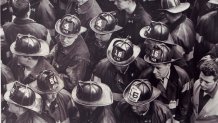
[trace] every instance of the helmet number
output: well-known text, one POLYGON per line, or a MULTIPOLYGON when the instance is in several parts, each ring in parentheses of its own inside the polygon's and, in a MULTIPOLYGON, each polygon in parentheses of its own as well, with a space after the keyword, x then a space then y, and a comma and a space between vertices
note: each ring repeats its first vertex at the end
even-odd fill
POLYGON ((67 24, 64 24, 64 29, 69 30, 69 23, 65 23, 67 24))
POLYGON ((134 102, 137 102, 140 97, 141 93, 141 92, 136 86, 132 86, 130 89, 128 98, 130 98, 128 99, 134 102))

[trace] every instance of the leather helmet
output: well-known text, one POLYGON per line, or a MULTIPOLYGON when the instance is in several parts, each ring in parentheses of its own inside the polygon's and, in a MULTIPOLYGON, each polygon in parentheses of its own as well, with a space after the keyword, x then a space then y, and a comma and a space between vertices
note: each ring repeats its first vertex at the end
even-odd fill
POLYGON ((112 40, 108 47, 107 52, 107 57, 110 62, 115 65, 120 66, 125 66, 133 62, 138 56, 141 50, 139 47, 133 44, 132 43, 129 39, 123 38, 116 38, 112 40))
POLYGON ((15 50, 19 52, 30 54, 37 53, 39 51, 40 47, 41 47, 39 42, 35 37, 30 35, 26 35, 18 34, 16 40, 15 50))
POLYGON ((49 54, 49 47, 47 43, 46 42, 31 35, 29 35, 17 34, 16 41, 11 44, 10 49, 13 54, 27 56, 45 56, 49 54))
POLYGON ((190 3, 187 2, 181 3, 180 0, 161 0, 161 5, 162 9, 160 10, 164 10, 167 11, 171 13, 178 13, 182 12, 186 10, 190 7, 190 3))
POLYGON ((90 22, 90 26, 93 31, 99 34, 105 34, 114 32, 119 30, 123 28, 117 25, 117 20, 114 16, 112 12, 102 12, 104 13, 100 13, 97 17, 93 18, 90 22))
POLYGON ((102 95, 102 88, 98 85, 95 83, 86 83, 80 82, 78 85, 77 93, 76 94, 79 99, 90 102, 96 101, 100 99, 102 95))
POLYGON ((145 27, 141 29, 140 34, 141 37, 155 40, 163 41, 167 40, 170 33, 168 28, 165 24, 160 22, 156 22, 152 21, 150 25, 145 27))
POLYGON ((118 40, 115 42, 114 43, 112 51, 112 57, 115 61, 120 62, 124 61, 130 58, 133 54, 133 45, 131 41, 127 39, 125 41, 121 40, 118 40))
POLYGON ((162 43, 163 44, 155 44, 152 49, 151 54, 146 54, 144 58, 145 61, 152 64, 168 63, 173 62, 176 60, 177 60, 179 59, 174 59, 172 58, 173 56, 171 49, 169 47, 162 43))
POLYGON ((72 97, 75 102, 81 105, 86 106, 104 106, 111 105, 113 102, 113 96, 110 88, 105 84, 100 82, 86 81, 80 82, 82 81, 80 81, 77 86, 73 89, 72 93, 72 97))
POLYGON ((53 91, 57 89, 58 87, 58 81, 55 75, 53 74, 55 73, 50 70, 45 70, 41 72, 40 72, 37 78, 37 82, 38 88, 39 88, 43 91, 48 91, 48 90, 52 91, 53 89, 53 91))
POLYGON ((12 89, 11 89, 9 98, 16 103, 23 106, 30 106, 34 103, 35 99, 35 94, 33 90, 29 88, 24 85, 21 84, 17 82, 15 82, 15 83, 12 89))
POLYGON ((86 29, 85 28, 81 26, 81 22, 80 22, 79 18, 74 15, 66 14, 68 15, 66 15, 61 19, 58 20, 55 25, 55 28, 58 33, 67 37, 72 37, 76 35, 77 34, 81 34, 79 33, 85 32, 86 29))
POLYGON ((114 16, 112 14, 108 13, 103 13, 99 14, 99 15, 96 19, 94 27, 96 27, 94 28, 100 31, 109 31, 114 29, 116 24, 116 20, 114 16))
POLYGON ((138 106, 140 105, 147 104, 151 102, 159 96, 160 92, 159 90, 151 86, 151 84, 148 80, 136 79, 137 80, 133 80, 127 87, 124 91, 123 94, 124 98, 129 104, 138 106))

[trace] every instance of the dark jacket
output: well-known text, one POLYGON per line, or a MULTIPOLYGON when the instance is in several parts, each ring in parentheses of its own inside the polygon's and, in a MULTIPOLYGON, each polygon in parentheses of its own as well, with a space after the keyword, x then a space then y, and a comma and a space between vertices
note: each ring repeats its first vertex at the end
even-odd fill
POLYGON ((46 28, 50 29, 54 29, 54 28, 56 21, 56 17, 54 7, 50 2, 49 0, 30 0, 31 8, 31 13, 30 18, 31 18, 36 21, 36 22, 41 24, 45 26, 46 28))
POLYGON ((201 41, 200 43, 197 43, 195 50, 195 57, 199 60, 214 46, 214 44, 218 43, 218 14, 218 10, 217 10, 210 12, 206 14, 199 19, 199 23, 198 23, 196 28, 197 36, 196 36, 198 40, 202 40, 201 41))
POLYGON ((80 116, 80 123, 116 123, 116 120, 112 111, 112 108, 109 106, 105 106, 97 107, 92 113, 90 110, 83 108, 85 107, 80 106, 79 108, 80 116))
POLYGON ((111 88, 112 92, 118 93, 122 93, 123 91, 132 80, 137 79, 142 71, 142 70, 146 68, 146 63, 140 58, 138 58, 130 64, 127 70, 123 73, 122 73, 114 67, 116 66, 111 63, 110 64, 109 60, 106 58, 102 60, 97 64, 93 73, 94 73, 94 75, 100 78, 102 82, 106 84, 111 88))
POLYGON ((89 29, 90 28, 89 24, 90 20, 94 18, 95 16, 99 15, 102 11, 100 7, 96 1, 97 0, 89 0, 82 5, 80 7, 79 5, 75 6, 75 1, 71 1, 73 0, 69 1, 68 5, 66 6, 68 6, 66 10, 66 14, 76 14, 79 19, 80 19, 81 23, 81 25, 89 29))
POLYGON ((147 13, 141 5, 142 4, 138 3, 137 2, 136 7, 133 13, 127 17, 127 12, 123 11, 119 11, 116 16, 117 16, 118 20, 118 24, 124 28, 119 31, 115 32, 115 36, 116 35, 120 37, 125 38, 128 36, 133 43, 134 44, 138 45, 143 43, 144 39, 140 37, 139 33, 141 29, 142 28, 147 25, 150 25, 151 20, 151 16, 147 13))
POLYGON ((80 80, 84 81, 84 75, 85 77, 87 66, 89 65, 90 59, 89 61, 90 55, 87 46, 84 41, 82 37, 83 36, 78 36, 78 37, 73 44, 67 47, 63 47, 59 42, 58 44, 54 46, 53 50, 51 52, 51 56, 53 57, 52 64, 61 76, 62 77, 64 78, 64 81, 66 85, 65 87, 70 87, 66 89, 73 89, 73 85, 74 87, 78 82, 80 80))
POLYGON ((191 85, 189 77, 185 71, 181 68, 177 66, 173 65, 171 65, 170 72, 170 77, 169 75, 168 83, 166 89, 160 88, 158 85, 161 81, 157 79, 156 78, 153 73, 153 68, 151 68, 151 67, 147 69, 141 74, 140 78, 147 79, 149 80, 154 87, 156 87, 161 90, 161 94, 158 98, 158 100, 159 100, 165 104, 169 105, 170 108, 173 114, 175 114, 175 119, 178 120, 182 121, 186 119, 188 117, 187 114, 189 110, 191 95, 191 85))
POLYGON ((124 101, 119 102, 116 108, 116 114, 119 116, 117 116, 120 122, 121 123, 166 123, 166 121, 173 123, 171 111, 161 102, 156 100, 154 100, 154 101, 150 103, 150 107, 149 110, 146 115, 142 116, 144 115, 141 116, 133 112, 130 105, 124 101))
POLYGON ((55 123, 54 119, 53 119, 49 116, 47 114, 47 116, 40 114, 37 113, 30 110, 27 111, 18 117, 16 121, 13 123, 55 123))
MULTIPOLYGON (((57 96, 55 100, 51 103, 50 107, 47 107, 44 100, 43 110, 43 114, 44 113, 52 117, 56 122, 65 123, 78 123, 79 119, 79 114, 78 110, 75 105, 71 97, 70 93, 63 89, 61 91, 57 93, 57 96)), ((44 98, 43 95, 42 97, 44 98)))
POLYGON ((8 48, 10 47, 10 46, 15 40, 18 33, 25 34, 29 34, 35 36, 37 38, 41 39, 45 41, 47 40, 48 30, 42 25, 35 22, 34 20, 30 19, 23 19, 15 18, 13 22, 5 23, 7 24, 3 25, 3 29, 5 33, 5 36, 8 48))
MULTIPOLYGON (((193 51, 193 49, 195 41, 195 32, 193 24, 191 20, 189 19, 184 15, 182 15, 177 21, 172 24, 168 24, 172 37, 175 43, 182 47, 184 51, 185 54, 187 55, 192 53, 193 51)), ((193 58, 193 55, 190 55, 187 59, 186 57, 186 61, 188 61, 193 58)))
POLYGON ((31 71, 31 73, 26 77, 24 77, 24 68, 23 66, 18 64, 17 58, 12 59, 12 60, 9 64, 8 66, 10 67, 14 75, 15 79, 16 80, 17 80, 24 84, 28 84, 36 80, 39 73, 44 70, 50 70, 56 73, 57 73, 53 66, 46 60, 45 59, 44 57, 40 57, 38 62, 33 71, 31 71))

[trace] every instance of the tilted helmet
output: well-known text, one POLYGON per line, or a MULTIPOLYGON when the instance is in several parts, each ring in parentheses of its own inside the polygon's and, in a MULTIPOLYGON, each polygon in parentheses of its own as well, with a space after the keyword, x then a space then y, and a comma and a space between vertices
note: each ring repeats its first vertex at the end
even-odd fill
POLYGON ((151 54, 147 54, 144 56, 144 60, 149 63, 154 64, 170 63, 175 61, 179 59, 174 59, 172 58, 173 56, 171 49, 169 47, 162 43, 163 44, 155 44, 153 48, 152 49, 151 54))
POLYGON ((140 52, 140 48, 137 46, 133 44, 132 43, 129 39, 126 39, 116 38, 112 40, 107 50, 107 57, 112 64, 120 66, 125 66, 129 64, 134 61, 139 54, 140 52))
POLYGON ((84 81, 86 82, 79 82, 79 84, 73 89, 72 93, 72 97, 76 103, 86 106, 104 106, 109 105, 113 103, 113 98, 112 93, 109 87, 106 85, 102 83, 98 82, 88 81, 84 81))
POLYGON ((41 111, 41 96, 36 93, 30 88, 26 85, 21 84, 23 83, 17 82, 12 82, 14 83, 10 83, 9 86, 10 90, 5 93, 4 98, 7 102, 12 103, 19 106, 29 109, 34 111, 39 112, 41 111))
POLYGON ((140 31, 140 35, 141 37, 146 39, 147 40, 151 40, 157 42, 164 43, 172 45, 176 45, 175 44, 170 37, 170 32, 168 28, 164 23, 160 22, 158 22, 152 21, 150 25, 148 26, 143 27, 140 31))
POLYGON ((11 44, 10 49, 13 54, 27 56, 45 56, 49 54, 49 47, 47 43, 46 42, 31 35, 29 35, 17 34, 16 41, 11 44))
POLYGON ((190 3, 187 2, 181 3, 180 0, 161 0, 161 5, 162 9, 160 10, 164 10, 167 11, 171 13, 178 13, 182 12, 186 10, 190 7, 190 3))
POLYGON ((50 70, 43 70, 45 71, 41 71, 37 77, 37 79, 33 82, 30 84, 30 86, 35 92, 42 94, 51 93, 56 93, 62 90, 60 89, 63 89, 64 85, 64 83, 63 82, 57 74, 50 70))
POLYGON ((123 94, 124 98, 127 102, 128 103, 132 105, 141 106, 139 105, 147 104, 151 102, 159 96, 160 92, 159 90, 151 86, 151 84, 148 80, 136 79, 138 80, 133 80, 127 87, 124 91, 123 94))
POLYGON ((117 20, 111 12, 104 12, 102 13, 101 13, 90 21, 90 26, 93 31, 100 34, 104 34, 111 33, 115 31, 117 31, 123 28, 117 25, 117 20))
POLYGON ((74 15, 66 14, 68 15, 66 15, 61 19, 58 20, 55 25, 55 30, 60 34, 67 37, 74 37, 74 36, 82 33, 86 31, 86 28, 81 26, 81 22, 80 22, 79 18, 74 15))

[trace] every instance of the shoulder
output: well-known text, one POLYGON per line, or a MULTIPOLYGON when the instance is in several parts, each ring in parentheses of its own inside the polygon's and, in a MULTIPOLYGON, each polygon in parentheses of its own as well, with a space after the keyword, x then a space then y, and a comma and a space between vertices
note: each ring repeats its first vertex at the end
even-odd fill
POLYGON ((182 77, 189 78, 189 77, 186 71, 180 67, 176 65, 173 65, 176 71, 180 77, 182 77))
POLYGON ((2 26, 4 31, 9 28, 12 24, 15 24, 12 22, 7 22, 2 26))

